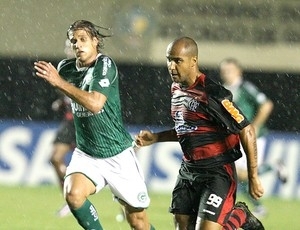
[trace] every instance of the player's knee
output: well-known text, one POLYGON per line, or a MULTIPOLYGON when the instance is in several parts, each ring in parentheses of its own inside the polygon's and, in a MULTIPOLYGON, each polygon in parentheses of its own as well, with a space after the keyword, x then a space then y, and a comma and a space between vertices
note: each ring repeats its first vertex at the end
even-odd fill
POLYGON ((84 202, 86 198, 86 196, 82 190, 78 188, 70 188, 72 189, 67 189, 65 193, 65 198, 69 206, 74 209, 81 207, 81 206, 84 202))
POLYGON ((127 219, 129 224, 131 228, 131 229, 138 230, 148 230, 144 222, 143 221, 143 220, 136 218, 129 218, 131 219, 127 219))
POLYGON ((52 165, 56 166, 61 163, 59 158, 54 154, 53 154, 50 159, 50 161, 52 165))
POLYGON ((144 223, 146 222, 142 219, 135 217, 131 218, 129 218, 127 219, 129 224, 131 228, 131 229, 138 230, 148 230, 148 225, 150 224, 146 223, 144 223))
POLYGON ((184 223, 188 223, 188 219, 182 215, 175 214, 174 217, 175 222, 179 224, 184 223))
POLYGON ((174 217, 175 224, 178 225, 179 229, 187 229, 187 228, 189 224, 189 216, 185 215, 175 214, 174 217))
POLYGON ((83 203, 84 203, 88 196, 96 192, 96 188, 92 181, 89 179, 84 175, 80 173, 74 173, 70 175, 69 175, 65 178, 64 185, 64 195, 67 202, 71 208, 75 209, 81 207, 83 203))

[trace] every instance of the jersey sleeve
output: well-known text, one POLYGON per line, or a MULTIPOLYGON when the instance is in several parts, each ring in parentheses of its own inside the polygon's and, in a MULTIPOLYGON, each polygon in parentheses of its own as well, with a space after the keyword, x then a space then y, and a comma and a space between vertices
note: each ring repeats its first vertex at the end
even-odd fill
POLYGON ((65 80, 69 82, 71 77, 69 73, 70 67, 71 65, 75 65, 76 59, 75 58, 71 59, 64 59, 58 63, 57 70, 60 76, 65 80))
POLYGON ((250 124, 250 123, 240 109, 236 105, 232 100, 232 93, 221 85, 217 83, 210 79, 205 80, 208 102, 207 107, 207 111, 212 117, 215 121, 225 128, 228 132, 233 133, 238 133, 244 128, 250 124))
POLYGON ((254 102, 259 105, 263 104, 264 103, 268 100, 267 96, 262 92, 253 84, 247 81, 246 80, 243 84, 243 87, 251 97, 254 102))
POLYGON ((67 61, 68 60, 64 59, 63 60, 59 62, 57 67, 57 71, 60 73, 61 70, 64 65, 65 65, 67 61))
POLYGON ((93 76, 90 86, 89 90, 92 91, 96 91, 108 97, 109 94, 111 89, 116 81, 118 76, 116 66, 112 59, 106 56, 100 56, 95 65, 93 76))

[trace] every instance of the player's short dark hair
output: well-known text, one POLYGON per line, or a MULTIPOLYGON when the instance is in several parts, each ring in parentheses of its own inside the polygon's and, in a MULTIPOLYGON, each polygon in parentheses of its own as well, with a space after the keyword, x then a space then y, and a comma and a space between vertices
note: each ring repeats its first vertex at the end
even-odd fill
POLYGON ((70 41, 70 37, 71 33, 74 33, 74 31, 79 30, 85 30, 91 38, 96 37, 98 40, 97 51, 100 52, 100 50, 104 48, 104 38, 113 36, 111 35, 113 34, 106 35, 100 32, 99 29, 110 30, 110 28, 106 28, 104 27, 98 26, 89 21, 85 20, 77 20, 79 21, 75 21, 69 28, 67 32, 67 37, 70 41))
POLYGON ((189 37, 182 37, 178 38, 173 41, 173 45, 177 43, 179 43, 183 44, 184 48, 188 51, 189 54, 193 56, 197 56, 198 58, 198 46, 195 40, 189 37))
POLYGON ((241 72, 243 68, 241 64, 237 59, 232 57, 229 57, 224 59, 220 62, 220 66, 225 63, 226 64, 232 64, 236 66, 241 72))

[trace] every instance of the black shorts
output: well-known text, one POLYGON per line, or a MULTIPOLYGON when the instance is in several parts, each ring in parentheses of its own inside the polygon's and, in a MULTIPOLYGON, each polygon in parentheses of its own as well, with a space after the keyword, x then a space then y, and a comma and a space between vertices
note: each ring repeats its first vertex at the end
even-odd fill
POLYGON ((56 136, 54 140, 54 143, 64 143, 70 145, 76 145, 76 139, 74 123, 72 120, 64 120, 60 125, 57 132, 56 136))
POLYGON ((235 165, 232 163, 221 166, 205 169, 189 165, 183 162, 179 171, 177 182, 172 194, 172 201, 170 209, 170 212, 174 214, 179 214, 188 215, 215 222, 223 225, 225 222, 228 215, 235 204, 237 183, 235 165))

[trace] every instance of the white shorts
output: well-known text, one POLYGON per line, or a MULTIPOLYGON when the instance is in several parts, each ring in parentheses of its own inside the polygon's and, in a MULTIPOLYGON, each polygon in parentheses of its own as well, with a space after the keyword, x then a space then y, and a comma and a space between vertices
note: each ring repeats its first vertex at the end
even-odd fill
MULTIPOLYGON (((261 137, 257 139, 257 159, 258 167, 262 165, 264 156, 266 141, 267 140, 263 137, 261 137)), ((241 147, 242 157, 236 161, 235 162, 236 168, 242 170, 247 170, 247 160, 246 155, 244 151, 242 145, 241 147)))
POLYGON ((90 156, 76 148, 73 153, 72 158, 66 172, 66 177, 74 173, 82 173, 94 183, 96 187, 96 193, 108 185, 113 194, 119 199, 124 201, 131 206, 137 208, 146 208, 149 206, 150 202, 143 174, 134 152, 133 148, 129 148, 117 155, 109 158, 95 158, 90 156))

